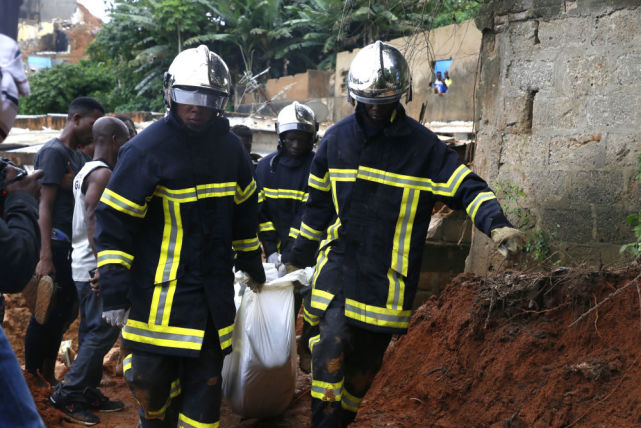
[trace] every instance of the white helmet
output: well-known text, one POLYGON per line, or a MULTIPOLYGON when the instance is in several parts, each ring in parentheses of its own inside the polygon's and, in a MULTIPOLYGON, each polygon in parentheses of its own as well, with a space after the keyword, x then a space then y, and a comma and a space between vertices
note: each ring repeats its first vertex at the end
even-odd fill
POLYGON ((286 106, 279 112, 275 126, 277 134, 281 137, 283 133, 293 130, 300 130, 311 134, 314 140, 318 129, 318 124, 315 119, 314 111, 309 107, 296 101, 292 103, 286 106))
POLYGON ((230 96, 231 80, 227 65, 217 53, 211 52, 205 45, 201 45, 196 48, 187 49, 179 53, 175 58, 164 76, 164 100, 169 109, 173 103, 196 105, 205 107, 220 111, 224 109, 230 96))
POLYGON ((353 104, 355 100, 368 104, 383 104, 392 103, 400 100, 403 94, 409 91, 407 102, 411 99, 411 77, 409 67, 401 52, 393 46, 377 40, 375 43, 368 45, 360 50, 351 63, 347 81, 347 90, 348 100, 353 104))

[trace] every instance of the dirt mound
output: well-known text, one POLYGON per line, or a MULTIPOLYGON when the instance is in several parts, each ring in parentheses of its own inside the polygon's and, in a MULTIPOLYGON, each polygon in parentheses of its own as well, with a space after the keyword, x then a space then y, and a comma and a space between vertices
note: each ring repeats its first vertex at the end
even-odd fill
POLYGON ((573 322, 592 307, 626 285, 641 272, 636 266, 623 269, 593 272, 576 269, 561 269, 548 273, 502 274, 486 280, 469 274, 461 274, 437 297, 425 303, 413 317, 408 335, 400 337, 387 352, 383 367, 362 404, 354 427, 483 426, 523 427, 528 426, 632 426, 641 424, 640 341, 641 337, 639 296, 636 281, 571 327, 573 322))

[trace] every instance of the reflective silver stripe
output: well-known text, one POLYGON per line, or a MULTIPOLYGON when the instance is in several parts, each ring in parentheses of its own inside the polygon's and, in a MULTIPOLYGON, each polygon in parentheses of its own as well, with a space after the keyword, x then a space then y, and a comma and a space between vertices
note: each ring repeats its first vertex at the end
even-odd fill
POLYGON ((165 264, 163 270, 162 283, 166 282, 170 280, 170 275, 172 266, 174 262, 176 245, 178 230, 178 223, 175 212, 176 204, 172 201, 168 200, 167 203, 168 209, 168 213, 170 217, 170 233, 168 246, 167 251, 167 256, 165 264))
POLYGON ((343 407, 347 407, 347 410, 349 410, 353 412, 356 412, 361 403, 362 399, 359 399, 351 394, 344 388, 343 387, 342 403, 343 407))
MULTIPOLYGON (((133 202, 127 203, 116 198, 117 194, 109 189, 105 189, 101 197, 102 202, 128 214, 138 217, 144 217, 146 213, 147 209, 147 204, 141 207, 134 204, 133 202)), ((124 199, 126 198, 120 197, 124 199)))
POLYGON ((330 183, 328 179, 328 173, 326 173, 323 179, 321 179, 310 173, 308 181, 308 183, 310 186, 322 191, 329 191, 330 189, 330 183))
MULTIPOLYGON (((167 340, 202 345, 203 337, 173 333, 160 332, 143 329, 128 325, 123 326, 123 332, 148 338, 152 340, 167 340)), ((159 344, 159 346, 167 346, 165 345, 159 344)))
POLYGON ((236 185, 230 185, 223 187, 203 187, 199 186, 197 189, 197 193, 199 197, 218 196, 216 195, 225 196, 231 196, 236 190, 236 185), (226 195, 220 195, 224 193, 226 195))
POLYGON ((324 401, 341 401, 342 397, 342 387, 334 388, 333 389, 324 387, 313 383, 312 385, 311 392, 313 397, 320 399, 324 401), (332 393, 333 396, 329 396, 327 393, 328 391, 332 393))
POLYGON ((163 187, 159 186, 155 189, 154 194, 158 196, 181 200, 184 199, 196 198, 197 196, 196 189, 194 188, 184 189, 189 191, 183 192, 179 192, 163 187))
POLYGON ((384 322, 405 323, 409 323, 410 318, 411 314, 405 316, 403 315, 384 314, 359 308, 359 307, 351 304, 346 301, 345 308, 345 312, 352 312, 358 315, 363 319, 379 320, 384 322))
POLYGON ((304 223, 301 223, 300 229, 300 233, 306 238, 312 240, 320 240, 322 237, 322 232, 316 230, 310 227, 304 223))
POLYGON ((496 198, 495 194, 491 192, 480 192, 475 198, 466 209, 466 210, 473 222, 479 207, 485 202, 496 198))
POLYGON ((256 238, 251 240, 251 242, 245 242, 233 241, 233 248, 238 251, 239 250, 248 250, 254 249, 254 248, 258 243, 258 239, 256 238))
POLYGON ((405 243, 408 226, 410 219, 413 219, 412 207, 419 192, 414 189, 409 189, 408 194, 407 201, 404 208, 400 211, 403 213, 403 217, 398 242, 398 251, 396 255, 397 259, 396 265, 399 272, 406 272, 407 267, 404 266, 403 259, 405 252, 405 243))
POLYGON ((169 283, 165 283, 156 286, 161 288, 161 289, 158 301, 158 308, 156 314, 155 323, 158 325, 162 325, 164 314, 165 307, 167 302, 167 298, 169 287, 169 283))
POLYGON ((228 332, 222 335, 219 335, 221 345, 222 344, 223 344, 232 338, 233 334, 233 329, 228 332))
POLYGON ((392 276, 394 284, 394 294, 392 304, 392 308, 402 310, 402 302, 399 302, 399 300, 401 289, 401 283, 399 279, 399 273, 393 270, 389 270, 392 276))
POLYGON ((357 175, 357 171, 356 170, 352 171, 345 171, 330 169, 330 175, 331 179, 355 179, 357 175))
POLYGON ((102 251, 98 253, 97 259, 97 263, 98 267, 103 266, 101 265, 118 263, 123 265, 130 269, 133 261, 134 257, 122 252, 118 251, 102 251))
POLYGON ((418 177, 399 177, 387 172, 365 167, 361 167, 358 172, 358 178, 361 179, 369 180, 391 185, 396 185, 402 187, 411 186, 415 187, 419 190, 428 191, 452 197, 465 176, 471 172, 467 167, 461 165, 450 178, 447 183, 435 183, 428 179, 421 179, 418 177))
POLYGON ((311 302, 311 306, 315 308, 325 310, 330 303, 332 299, 331 297, 320 295, 314 291, 318 291, 317 290, 313 289, 312 292, 311 302))

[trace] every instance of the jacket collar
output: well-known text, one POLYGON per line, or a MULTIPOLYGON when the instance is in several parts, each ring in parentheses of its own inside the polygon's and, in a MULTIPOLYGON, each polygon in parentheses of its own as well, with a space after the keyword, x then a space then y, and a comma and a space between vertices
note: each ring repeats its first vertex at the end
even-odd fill
MULTIPOLYGON (((390 123, 377 133, 376 135, 383 135, 393 137, 401 137, 410 135, 412 131, 404 108, 399 101, 391 117, 390 123)), ((361 105, 357 103, 355 114, 358 129, 365 137, 367 134, 365 128, 363 117, 366 113, 361 105)))

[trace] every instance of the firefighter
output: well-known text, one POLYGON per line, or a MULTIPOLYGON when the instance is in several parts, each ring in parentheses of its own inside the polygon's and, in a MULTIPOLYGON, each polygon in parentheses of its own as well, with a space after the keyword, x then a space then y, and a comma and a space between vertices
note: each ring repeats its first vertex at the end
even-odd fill
MULTIPOLYGON (((300 232, 300 225, 303 208, 308 196, 307 185, 311 163, 314 155, 313 149, 318 127, 313 110, 307 106, 294 101, 279 112, 275 126, 279 141, 277 150, 263 158, 257 165, 256 176, 260 190, 259 197, 260 211, 259 238, 263 246, 267 262, 276 264, 277 269, 281 264, 281 256, 288 254, 292 244, 300 232)), ((296 312, 301 304, 297 292, 296 312)))
POLYGON ((121 148, 116 168, 98 206, 96 240, 100 285, 104 308, 103 317, 108 323, 122 327, 123 346, 126 350, 123 365, 124 377, 139 404, 140 427, 218 426, 221 396, 221 369, 224 355, 230 352, 235 313, 233 265, 249 274, 253 289, 259 289, 265 279, 257 235, 257 190, 245 152, 238 138, 229 132, 229 122, 221 115, 230 95, 230 76, 225 61, 202 45, 177 54, 164 78, 164 96, 168 109, 167 115, 144 130, 121 148))
POLYGON ((510 257, 520 251, 524 243, 523 234, 510 225, 492 191, 485 182, 460 162, 458 156, 425 127, 407 116, 400 102, 402 95, 411 95, 409 67, 402 54, 390 45, 378 41, 361 49, 351 64, 348 77, 348 97, 356 105, 355 112, 329 129, 323 137, 312 164, 309 182, 309 198, 300 228, 301 232, 285 261, 287 270, 314 264, 314 254, 319 247, 310 300, 305 302, 305 321, 320 328, 320 334, 308 340, 312 351, 312 427, 345 427, 355 418, 358 407, 379 368, 392 334, 406 334, 419 275, 424 242, 434 203, 440 201, 455 209, 465 209, 477 228, 492 237, 503 254, 510 257))

